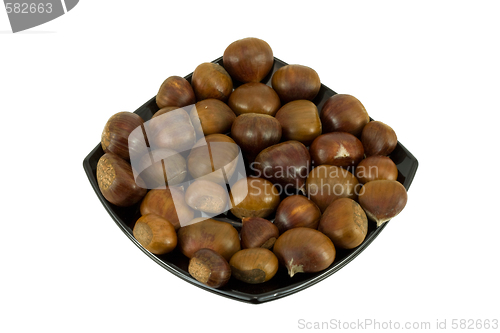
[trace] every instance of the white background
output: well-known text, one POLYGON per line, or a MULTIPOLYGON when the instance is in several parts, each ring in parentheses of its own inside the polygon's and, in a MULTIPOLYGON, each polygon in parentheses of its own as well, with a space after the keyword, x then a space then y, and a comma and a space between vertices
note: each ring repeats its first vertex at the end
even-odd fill
POLYGON ((453 319, 500 319, 498 183, 498 136, 500 72, 498 1, 458 2, 419 1, 415 2, 323 2, 222 1, 214 2, 83 0, 69 13, 49 23, 18 34, 11 34, 6 12, 0 9, 0 78, 2 215, 1 219, 0 332, 207 332, 209 327, 221 332, 300 332, 299 319, 309 322, 337 320, 346 321, 371 319, 383 322, 432 322, 447 320, 449 330, 453 319), (98 200, 84 172, 81 162, 99 141, 104 124, 117 111, 133 111, 156 94, 161 82, 170 75, 187 75, 200 63, 217 59, 232 41, 253 35, 271 44, 275 56, 287 62, 310 66, 318 72, 323 83, 339 93, 349 93, 361 100, 372 117, 392 125, 401 141, 421 163, 409 192, 408 206, 360 256, 333 276, 297 294, 261 305, 252 305, 230 300, 202 290, 174 276, 144 255, 117 227, 98 200))

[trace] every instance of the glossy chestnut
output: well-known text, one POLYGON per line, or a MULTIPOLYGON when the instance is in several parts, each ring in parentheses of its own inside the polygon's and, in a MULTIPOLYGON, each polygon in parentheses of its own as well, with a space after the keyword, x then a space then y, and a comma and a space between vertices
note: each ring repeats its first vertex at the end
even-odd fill
POLYGON ((407 192, 404 186, 396 180, 375 180, 365 183, 359 194, 359 203, 366 213, 369 219, 374 221, 377 223, 377 227, 398 215, 404 208, 407 202, 407 192))
POLYGON ((236 116, 227 104, 217 99, 206 99, 199 102, 191 109, 190 114, 191 121, 199 138, 203 137, 205 135, 215 134, 218 133, 225 134, 229 132, 233 123, 236 118, 236 116))
POLYGON ((398 174, 398 170, 396 165, 390 158, 386 156, 375 155, 366 158, 361 161, 356 168, 355 173, 356 178, 358 179, 360 183, 364 184, 370 181, 377 180, 397 180, 398 174))
POLYGON ((129 160, 130 156, 129 149, 135 149, 139 154, 142 150, 141 140, 133 140, 129 148, 129 136, 135 129, 142 126, 144 122, 142 118, 137 114, 130 112, 118 112, 109 118, 103 130, 101 137, 101 145, 105 153, 109 152, 115 154, 122 159, 129 160))
POLYGON ((287 230, 298 227, 306 227, 314 229, 317 229, 321 216, 321 211, 317 205, 306 197, 302 195, 293 195, 283 199, 277 209, 274 223, 277 227, 280 233, 281 234, 287 230))
POLYGON ((325 164, 330 165, 334 165, 348 168, 351 167, 354 171, 354 167, 364 158, 364 149, 360 140, 350 133, 342 132, 333 132, 320 135, 313 141, 309 149, 311 157, 315 165, 321 165, 325 164))
POLYGON ((271 249, 279 235, 279 231, 277 226, 268 220, 262 218, 256 217, 247 217, 242 219, 242 226, 240 234, 241 242, 241 246, 243 249, 250 248, 256 248, 263 247, 261 248, 271 249))
POLYGON ((375 155, 379 155, 386 156, 390 154, 395 148, 397 144, 397 136, 394 130, 388 125, 380 121, 371 121, 364 127, 361 136, 361 140, 367 157, 375 155))
POLYGON ((278 120, 271 116, 263 114, 256 114, 251 113, 238 116, 231 126, 231 136, 236 143, 241 149, 249 164, 252 163, 256 157, 263 149, 276 144, 280 141, 282 133, 281 125, 278 120))
POLYGON ((249 82, 259 82, 269 73, 273 66, 274 59, 272 50, 268 43, 263 40, 252 37, 236 40, 226 48, 223 55, 223 64, 228 73, 236 80, 244 83, 249 82))
POLYGON ((326 101, 321 110, 320 117, 323 127, 323 133, 336 132, 347 132, 359 138, 364 127, 370 120, 369 116, 364 106, 356 97, 346 94, 335 94, 326 101))
POLYGON ((182 253, 189 258, 192 258, 197 251, 203 248, 208 248, 218 253, 228 261, 233 255, 233 254, 240 250, 240 240, 237 231, 231 224, 211 219, 206 219, 199 222, 187 225, 180 228, 177 233, 178 235, 178 246, 182 253))
POLYGON ((134 176, 131 165, 117 155, 112 153, 106 153, 98 160, 96 171, 96 176, 99 188, 105 199, 116 206, 125 207, 131 206, 140 201, 145 196, 147 191, 144 182, 140 177, 134 178, 134 176))
POLYGON ((341 198, 332 202, 326 209, 321 218, 318 229, 320 231, 329 237, 337 248, 352 249, 360 245, 364 240, 367 234, 368 228, 368 220, 366 214, 358 203, 351 199, 347 198, 341 198))
POLYGON ((233 89, 233 85, 231 77, 223 67, 218 64, 212 63, 202 63, 193 71, 191 82, 197 101, 212 98, 218 99, 224 102, 226 102, 233 89))
POLYGON ((196 103, 196 100, 194 92, 189 82, 185 78, 178 76, 170 76, 163 82, 156 96, 156 102, 159 108, 170 107, 181 107, 196 103))
POLYGON ((198 281, 212 288, 219 288, 227 284, 231 276, 231 269, 226 259, 216 252, 207 248, 202 248, 194 253, 189 262, 188 271, 190 275, 198 281))
POLYGON ((251 165, 251 169, 255 171, 257 177, 265 178, 276 184, 279 184, 286 193, 291 193, 290 189, 297 189, 302 192, 311 166, 311 158, 307 149, 304 144, 293 140, 280 143, 269 147, 260 152, 257 156, 254 163, 251 165))
POLYGON ((167 220, 155 214, 147 214, 140 217, 136 222, 133 229, 133 234, 136 240, 146 249, 152 253, 159 255, 171 252, 177 246, 177 235, 174 226, 167 220))
POLYGON ((318 93, 321 87, 321 82, 318 73, 310 67, 294 64, 281 67, 273 74, 272 81, 272 87, 278 94, 283 104, 287 103, 294 100, 313 100, 318 93))
POLYGON ((253 248, 249 249, 244 249, 237 252, 233 255, 229 262, 233 277, 246 283, 255 284, 266 282, 274 276, 278 270, 279 265, 278 260, 275 254, 269 250, 264 248, 253 248))
POLYGON ((226 210, 228 202, 228 194, 226 188, 216 183, 202 179, 198 179, 189 185, 185 193, 185 201, 193 209, 213 214, 218 214, 222 213, 226 210))
POLYGON ((308 147, 322 132, 322 127, 317 108, 315 104, 307 100, 296 100, 286 104, 279 109, 275 116, 282 126, 282 136, 284 140, 295 140, 301 142, 308 147))
POLYGON ((264 218, 274 213, 280 202, 280 194, 277 188, 268 180, 260 178, 242 178, 235 183, 232 187, 229 196, 231 204, 231 213, 240 219, 247 217, 260 217, 264 218))
POLYGON ((286 231, 279 237, 274 246, 273 251, 281 264, 287 268, 289 276, 292 277, 297 273, 303 272, 306 273, 312 273, 321 271, 329 267, 334 261, 336 254, 336 250, 334 245, 328 237, 319 231, 311 228, 298 227, 286 231))
POLYGON ((274 116, 281 106, 280 98, 272 88, 262 83, 253 82, 244 84, 236 88, 231 94, 228 101, 229 107, 234 111, 236 115, 240 115, 250 113, 266 114, 272 116, 274 116))

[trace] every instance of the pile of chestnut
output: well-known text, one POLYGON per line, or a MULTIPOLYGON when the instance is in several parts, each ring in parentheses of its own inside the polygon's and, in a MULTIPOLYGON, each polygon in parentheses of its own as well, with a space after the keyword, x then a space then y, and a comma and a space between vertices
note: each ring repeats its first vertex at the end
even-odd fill
POLYGON ((105 126, 101 139, 104 154, 98 162, 96 176, 101 193, 112 204, 123 207, 139 204, 141 216, 133 226, 133 235, 144 248, 157 255, 169 253, 176 248, 190 259, 188 271, 193 278, 210 287, 218 288, 225 285, 231 277, 251 284, 262 283, 274 277, 280 264, 286 267, 290 276, 300 272, 309 273, 322 271, 334 263, 337 248, 352 249, 362 244, 367 234, 369 223, 376 223, 377 227, 399 214, 406 204, 407 194, 403 185, 397 181, 398 169, 389 156, 397 144, 397 136, 391 127, 381 121, 372 121, 361 102, 351 95, 337 94, 329 98, 320 111, 313 102, 321 87, 320 77, 312 68, 300 65, 285 65, 272 74, 271 87, 260 82, 273 70, 274 60, 272 49, 265 41, 255 38, 247 38, 232 42, 223 53, 223 66, 215 63, 201 63, 193 72, 191 82, 179 76, 171 76, 163 82, 155 99, 159 109, 147 123, 136 113, 120 112, 112 116, 105 126), (228 179, 232 178, 241 154, 248 174, 227 187, 228 179), (242 222, 241 229, 215 218, 227 211, 242 222), (144 140, 133 135, 134 131, 148 134, 144 140), (136 156, 136 165, 142 165, 140 172, 135 170, 132 156, 136 156), (191 176, 188 186, 178 186, 191 176), (214 218, 200 217, 200 212, 205 213, 214 218), (156 148, 144 150, 144 146, 156 148))

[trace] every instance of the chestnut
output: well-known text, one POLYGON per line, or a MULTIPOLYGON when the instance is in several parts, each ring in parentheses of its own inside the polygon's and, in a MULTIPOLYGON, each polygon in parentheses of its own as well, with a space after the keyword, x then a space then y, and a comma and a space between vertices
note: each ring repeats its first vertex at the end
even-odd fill
POLYGON ((286 230, 298 227, 306 227, 314 229, 317 229, 321 216, 321 212, 317 205, 306 197, 302 195, 293 195, 283 199, 277 209, 274 223, 277 227, 281 235, 286 230))
POLYGON ((232 110, 223 102, 217 99, 206 99, 199 102, 191 109, 190 114, 191 121, 199 138, 203 136, 218 133, 225 134, 229 132, 233 123, 236 118, 236 116, 232 110))
POLYGON ((194 254, 189 261, 188 271, 190 275, 198 281, 212 288, 219 288, 227 284, 231 276, 231 269, 226 259, 216 252, 207 248, 202 248, 194 253, 194 254))
POLYGON ((298 272, 312 273, 322 271, 330 266, 334 261, 336 254, 335 246, 329 238, 318 230, 302 227, 298 227, 286 231, 279 237, 274 246, 273 251, 280 263, 286 267, 291 278, 298 272))
POLYGON ((144 143, 144 139, 142 136, 136 140, 133 140, 129 148, 129 136, 137 127, 141 127, 145 121, 137 114, 130 112, 118 112, 109 118, 103 130, 101 137, 101 144, 102 148, 105 153, 109 152, 115 154, 122 159, 129 160, 130 156, 129 149, 134 149, 139 152, 143 149, 144 143))
POLYGON ((241 242, 241 246, 243 249, 250 248, 256 248, 260 247, 268 249, 271 249, 279 235, 279 231, 276 225, 268 220, 262 218, 256 217, 247 217, 242 219, 242 226, 240 234, 241 242))
POLYGON ((237 231, 231 224, 211 219, 206 219, 199 222, 187 225, 180 228, 177 233, 178 235, 178 246, 182 253, 189 258, 192 258, 195 253, 202 248, 208 248, 218 253, 228 261, 233 255, 233 254, 240 250, 240 240, 237 231))
POLYGON ((375 155, 381 155, 386 156, 390 154, 395 148, 397 144, 397 136, 394 130, 388 125, 380 121, 371 121, 364 127, 361 136, 361 141, 364 147, 365 153, 367 157, 375 155))
POLYGON ((240 148, 249 163, 253 162, 258 154, 264 149, 280 142, 282 131, 281 126, 278 120, 271 116, 263 114, 256 114, 250 113, 238 116, 231 127, 231 135, 233 139, 240 148))
POLYGON ((282 126, 282 135, 284 140, 295 140, 301 142, 307 146, 311 144, 315 138, 322 134, 322 127, 317 108, 315 104, 307 100, 296 100, 286 104, 279 109, 275 116, 282 126))
POLYGON ((140 201, 146 194, 147 190, 143 181, 139 176, 135 180, 131 165, 117 155, 112 153, 106 153, 101 156, 97 164, 96 173, 97 182, 100 190, 105 199, 116 206, 125 207, 131 206, 140 201))
POLYGON ((320 220, 318 229, 332 240, 336 248, 352 249, 360 245, 364 240, 367 234, 368 228, 368 220, 366 214, 357 202, 348 198, 341 198, 334 201, 327 207, 320 220))
POLYGON ((272 50, 268 43, 263 40, 256 38, 250 37, 235 41, 226 48, 223 55, 223 64, 228 73, 236 80, 244 83, 249 82, 259 82, 269 73, 272 68, 274 63, 274 59, 272 50))
POLYGON ((156 96, 156 102, 159 108, 170 107, 181 107, 196 103, 195 95, 193 90, 189 82, 185 78, 178 76, 170 76, 163 82, 156 96))
POLYGON ((279 264, 278 260, 275 254, 269 250, 264 248, 252 248, 250 249, 244 249, 237 252, 232 256, 229 262, 232 276, 238 280, 245 282, 245 283, 256 284, 265 282, 271 279, 275 275, 278 270, 279 264))
POLYGON ((165 148, 172 149, 178 152, 182 152, 191 148, 196 142, 196 133, 190 118, 186 110, 182 108, 178 108, 178 109, 167 112, 153 118, 144 124, 145 129, 150 145, 151 149, 165 148))
POLYGON ((254 163, 250 165, 251 169, 256 173, 257 177, 265 178, 276 184, 280 184, 287 194, 289 186, 303 192, 303 188, 308 174, 311 163, 309 152, 303 144, 294 140, 280 143, 269 147, 260 152, 257 156, 254 163))
POLYGON ((280 202, 280 194, 275 186, 270 181, 260 178, 242 178, 233 185, 229 194, 231 205, 231 213, 233 214, 238 218, 242 219, 246 217, 260 217, 264 218, 272 214, 276 209, 280 202))
POLYGON ((375 221, 378 227, 399 214, 404 208, 407 202, 407 192, 404 186, 396 180, 375 180, 365 183, 359 193, 359 203, 366 213, 369 219, 375 221))
POLYGON ((233 110, 236 115, 240 115, 250 113, 266 114, 272 116, 274 116, 281 106, 280 98, 272 88, 262 83, 251 82, 253 83, 247 83, 240 86, 235 89, 230 96, 228 102, 229 107, 233 110))
POLYGON ((374 155, 366 158, 361 161, 356 168, 355 173, 356 178, 358 179, 360 183, 364 184, 370 181, 386 179, 387 180, 397 180, 398 174, 398 170, 396 165, 389 157, 385 156, 374 155))
POLYGON ((189 185, 185 193, 185 201, 193 209, 213 214, 218 214, 222 213, 226 210, 228 202, 228 194, 226 188, 213 182, 202 179, 198 179, 189 185))
POLYGON ((192 75, 191 84, 195 93, 196 99, 199 101, 206 99, 213 98, 226 102, 233 89, 233 85, 231 77, 223 67, 215 63, 201 63, 194 71, 192 75))
POLYGON ((344 169, 337 166, 326 165, 322 165, 313 169, 309 174, 307 178, 306 186, 308 197, 324 212, 330 203, 338 198, 347 197, 356 200, 360 185, 358 181, 352 173, 344 169))
POLYGON ((159 255, 171 252, 177 246, 177 235, 174 226, 167 220, 155 214, 147 214, 140 217, 136 222, 133 229, 133 235, 138 242, 146 249, 152 253, 159 255))
POLYGON ((159 148, 143 155, 137 164, 132 158, 132 166, 145 182, 146 188, 150 189, 180 184, 186 178, 187 172, 186 162, 183 156, 178 153, 174 150, 165 148, 159 148))
POLYGON ((234 141, 229 136, 222 134, 211 134, 197 141, 191 150, 187 160, 188 170, 193 178, 201 178, 218 183, 227 183, 235 171, 238 164, 239 148, 234 141))
POLYGON ((311 68, 303 65, 292 64, 284 66, 279 69, 273 74, 272 81, 272 87, 278 94, 283 104, 287 103, 294 100, 299 100, 303 99, 308 100, 313 100, 316 96, 321 88, 321 84, 319 76, 317 72, 311 68))
POLYGON ((320 135, 313 142, 310 147, 310 154, 312 159, 316 165, 324 165, 322 164, 334 165, 348 168, 350 167, 354 168, 364 157, 364 149, 360 140, 350 133, 342 132, 333 132, 320 135))
POLYGON ((141 203, 140 210, 141 215, 145 215, 151 213, 161 216, 173 224, 174 228, 177 230, 183 225, 192 220, 194 216, 194 212, 185 202, 183 189, 176 187, 168 187, 164 189, 153 189, 148 192, 141 203))
POLYGON ((347 132, 359 138, 364 127, 370 120, 369 116, 364 106, 356 97, 346 94, 335 94, 326 101, 321 110, 320 117, 323 127, 323 133, 336 132, 347 132))

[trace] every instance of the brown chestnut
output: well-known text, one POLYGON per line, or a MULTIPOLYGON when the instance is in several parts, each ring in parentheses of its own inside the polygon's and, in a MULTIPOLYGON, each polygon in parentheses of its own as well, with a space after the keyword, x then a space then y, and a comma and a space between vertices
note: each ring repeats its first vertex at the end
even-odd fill
POLYGON ((230 96, 228 102, 229 107, 234 111, 236 115, 240 115, 250 113, 266 114, 272 116, 274 116, 281 106, 280 98, 272 88, 262 83, 257 83, 253 82, 244 84, 235 89, 230 96))
POLYGON ((264 218, 272 214, 276 209, 280 202, 280 195, 277 189, 270 181, 260 178, 242 178, 235 183, 232 187, 229 195, 231 204, 231 212, 238 218, 242 219, 246 217, 260 217, 264 218))
POLYGON ((141 215, 145 215, 151 213, 161 216, 170 222, 177 231, 182 225, 184 225, 193 219, 194 215, 194 211, 185 203, 184 196, 184 191, 178 187, 168 187, 164 189, 153 189, 148 192, 144 198, 140 206, 140 211, 141 215))
POLYGON ((137 164, 136 163, 132 163, 133 168, 137 168, 136 170, 144 181, 146 185, 146 188, 150 189, 180 184, 186 178, 187 170, 186 162, 183 156, 178 153, 174 150, 165 148, 158 148, 160 149, 155 149, 148 153, 144 154, 137 164))
POLYGON ((198 179, 189 185, 185 193, 185 201, 193 209, 213 214, 218 214, 222 213, 226 210, 228 202, 228 194, 226 188, 213 182, 202 179, 198 179))
POLYGON ((159 108, 170 107, 181 107, 196 103, 195 95, 193 90, 189 82, 185 78, 177 76, 170 76, 163 82, 160 88, 156 97, 156 102, 159 108))
POLYGON ((242 219, 242 226, 240 234, 241 242, 241 246, 243 249, 250 248, 256 248, 263 247, 261 248, 271 249, 279 235, 279 232, 277 226, 268 220, 262 218, 256 217, 247 217, 242 219))
POLYGON ((336 254, 335 246, 329 238, 318 230, 302 227, 298 227, 286 231, 279 237, 274 246, 273 251, 281 264, 285 266, 288 270, 288 274, 292 277, 298 272, 312 273, 321 271, 329 267, 334 261, 336 254))
POLYGON ((222 134, 211 134, 199 140, 192 148, 187 160, 189 172, 193 178, 201 178, 218 183, 227 183, 235 171, 238 164, 239 147, 236 144, 229 136, 222 134))
POLYGON ((129 136, 137 127, 141 127, 145 121, 137 114, 130 112, 118 112, 109 118, 105 126, 101 136, 101 145, 105 153, 110 152, 115 154, 122 159, 129 160, 130 156, 129 149, 135 149, 138 153, 144 150, 144 140, 143 136, 137 140, 133 140, 131 143, 131 147, 129 147, 129 136))
POLYGON ((308 176, 306 186, 308 197, 324 212, 330 203, 338 198, 347 197, 354 200, 357 199, 357 195, 360 187, 359 183, 355 176, 349 171, 337 166, 326 165, 322 165, 313 169, 308 176))
POLYGON ((249 82, 259 82, 269 73, 273 66, 274 59, 272 50, 268 43, 263 40, 256 38, 250 37, 235 41, 228 46, 224 52, 223 57, 223 64, 228 73, 236 80, 244 83, 249 82))
POLYGON ((182 152, 191 148, 196 142, 196 133, 190 118, 186 110, 182 108, 178 108, 178 109, 167 112, 153 118, 144 124, 151 149, 165 148, 172 149, 178 152, 182 152))
POLYGON ((207 135, 218 133, 225 134, 229 132, 233 123, 236 118, 236 116, 232 110, 223 102, 217 99, 206 99, 199 102, 191 109, 190 114, 191 121, 195 129, 197 134, 200 138, 207 135))
POLYGON ((280 234, 290 229, 298 227, 306 227, 314 229, 317 229, 321 216, 321 212, 317 205, 306 197, 302 195, 293 195, 283 199, 277 209, 274 223, 279 230, 280 234))
POLYGON ((272 81, 272 87, 278 94, 283 104, 290 102, 290 101, 303 99, 308 100, 313 100, 319 92, 321 85, 320 79, 318 73, 311 68, 301 65, 293 64, 291 65, 287 65, 279 69, 273 74, 272 81))
POLYGON ((152 253, 159 255, 171 252, 177 246, 177 235, 174 226, 167 220, 155 214, 147 214, 142 216, 137 220, 133 229, 133 234, 136 240, 146 249, 152 253))
POLYGON ((399 214, 404 208, 407 202, 407 192, 404 186, 396 180, 375 180, 365 183, 359 193, 359 203, 366 213, 369 219, 374 221, 377 223, 377 227, 381 225, 399 214))
POLYGON ((229 262, 233 277, 241 281, 252 284, 256 284, 265 282, 271 279, 277 272, 279 264, 278 260, 275 254, 269 250, 264 248, 252 248, 250 249, 244 249, 237 252, 232 256, 229 262))
POLYGON ((362 103, 356 97, 346 94, 337 94, 327 99, 321 110, 320 117, 323 127, 323 133, 336 132, 347 132, 359 138, 364 127, 370 120, 368 113, 362 103))
POLYGON ((115 154, 111 153, 106 153, 98 160, 96 171, 96 176, 99 188, 102 194, 106 200, 115 205, 122 207, 127 207, 133 205, 141 200, 146 194, 147 190, 143 181, 139 176, 135 180, 131 166, 128 162, 119 157, 115 154))
POLYGON ((328 236, 332 241, 336 248, 352 249, 360 245, 364 240, 367 234, 368 228, 368 220, 365 213, 359 204, 353 200, 348 198, 341 198, 334 201, 327 207, 320 220, 318 230, 328 236))
POLYGON ((353 168, 364 158, 364 149, 360 140, 350 133, 342 132, 333 132, 331 133, 323 134, 317 137, 310 146, 310 155, 316 166, 324 164, 333 165, 350 168, 349 167, 353 168))
POLYGON ((396 165, 390 158, 386 156, 381 156, 375 155, 366 158, 361 161, 356 168, 355 173, 356 178, 358 179, 360 183, 364 184, 370 181, 377 180, 397 180, 398 174, 398 170, 396 165))
POLYGON ((234 141, 238 144, 249 163, 253 162, 258 154, 264 149, 280 142, 282 131, 281 126, 278 120, 271 116, 263 114, 256 114, 250 113, 238 116, 231 127, 231 135, 234 141))
POLYGON ((226 102, 233 89, 233 85, 231 77, 223 67, 215 63, 201 63, 194 71, 192 75, 191 84, 195 93, 196 99, 199 101, 211 98, 218 99, 224 102, 226 102))
POLYGON ((288 187, 295 188, 303 192, 306 180, 311 164, 311 158, 307 149, 303 144, 297 141, 287 141, 269 147, 260 152, 257 156, 254 163, 250 165, 251 169, 255 172, 257 177, 265 178, 276 184, 280 184, 288 195, 288 187))
POLYGON ((231 224, 211 219, 206 219, 202 221, 181 227, 178 231, 178 244, 179 248, 184 255, 190 258, 199 250, 203 248, 208 248, 213 250, 228 260, 233 256, 233 254, 240 250, 240 240, 237 231, 231 224))
POLYGON ((367 157, 375 155, 381 155, 386 156, 390 154, 395 148, 397 144, 397 136, 393 129, 388 125, 380 121, 371 121, 364 127, 361 136, 361 141, 364 147, 365 153, 367 157))
POLYGON ((281 107, 275 116, 282 126, 282 135, 284 140, 295 140, 301 142, 307 146, 311 144, 315 138, 322 134, 322 127, 317 108, 315 104, 307 100, 297 100, 288 103, 281 107))
POLYGON ((207 248, 202 248, 194 253, 192 257, 189 261, 188 271, 190 275, 198 281, 212 288, 219 288, 227 284, 231 276, 231 269, 226 259, 216 252, 207 248))

